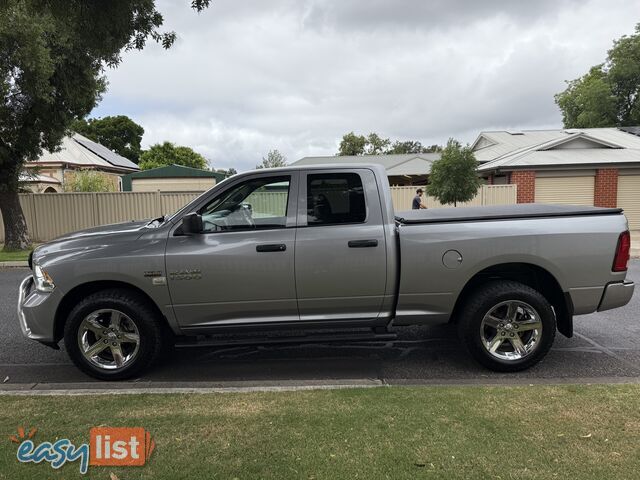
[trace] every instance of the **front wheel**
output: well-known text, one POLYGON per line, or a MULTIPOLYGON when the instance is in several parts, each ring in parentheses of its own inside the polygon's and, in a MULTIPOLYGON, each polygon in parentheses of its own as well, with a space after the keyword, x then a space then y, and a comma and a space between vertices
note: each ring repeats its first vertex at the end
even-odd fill
POLYGON ((104 380, 119 380, 133 377, 141 373, 153 363, 162 351, 166 341, 166 335, 156 312, 145 298, 128 291, 119 289, 111 289, 97 292, 86 297, 72 310, 65 325, 64 334, 65 347, 71 359, 78 368, 92 377, 104 380))
POLYGON ((526 369, 538 363, 549 351, 554 341, 556 328, 555 314, 550 304, 538 291, 518 282, 506 281, 493 281, 473 292, 462 308, 458 320, 458 329, 461 340, 472 355, 479 363, 492 370, 504 372, 512 372, 526 369))

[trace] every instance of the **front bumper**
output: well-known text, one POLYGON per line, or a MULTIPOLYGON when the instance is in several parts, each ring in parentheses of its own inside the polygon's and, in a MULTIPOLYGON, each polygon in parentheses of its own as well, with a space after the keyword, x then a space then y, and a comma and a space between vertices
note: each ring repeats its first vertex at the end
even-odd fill
POLYGON ((20 285, 17 310, 18 318, 23 335, 28 338, 47 344, 55 344, 54 319, 56 310, 59 303, 59 298, 60 294, 55 290, 49 293, 38 292, 35 288, 33 277, 30 275, 24 279, 20 285))
POLYGON ((629 303, 633 295, 635 286, 634 282, 628 281, 618 283, 611 283, 606 286, 599 305, 598 307, 598 311, 602 311, 611 309, 621 307, 629 303))

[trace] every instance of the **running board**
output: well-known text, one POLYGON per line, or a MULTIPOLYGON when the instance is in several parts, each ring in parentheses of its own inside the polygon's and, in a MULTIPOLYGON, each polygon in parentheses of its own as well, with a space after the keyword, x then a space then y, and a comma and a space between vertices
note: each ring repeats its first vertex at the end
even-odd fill
POLYGON ((203 335, 179 339, 175 344, 175 348, 204 347, 219 347, 242 346, 269 345, 305 344, 314 343, 332 343, 367 342, 374 341, 378 342, 387 341, 392 341, 397 339, 397 334, 389 332, 381 333, 368 332, 347 334, 343 333, 327 334, 315 334, 292 336, 273 336, 255 337, 235 338, 226 340, 218 338, 212 335, 203 335))

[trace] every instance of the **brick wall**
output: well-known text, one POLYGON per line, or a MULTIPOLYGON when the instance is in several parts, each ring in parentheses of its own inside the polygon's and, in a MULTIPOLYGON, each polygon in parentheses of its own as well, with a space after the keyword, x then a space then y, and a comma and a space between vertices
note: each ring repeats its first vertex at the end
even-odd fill
POLYGON ((609 168, 605 169, 597 169, 595 180, 594 201, 594 205, 601 207, 617 207, 618 170, 614 168, 609 168))
POLYGON ((535 171, 512 171, 510 177, 510 184, 517 184, 517 203, 531 203, 535 202, 535 178, 536 176, 535 171))

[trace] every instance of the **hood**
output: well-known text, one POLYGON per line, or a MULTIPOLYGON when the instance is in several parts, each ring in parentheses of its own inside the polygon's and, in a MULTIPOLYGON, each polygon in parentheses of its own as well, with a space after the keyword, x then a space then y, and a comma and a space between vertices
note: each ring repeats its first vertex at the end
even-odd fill
POLYGON ((133 221, 99 226, 73 232, 58 237, 50 242, 54 242, 79 238, 84 237, 101 236, 119 233, 131 233, 140 231, 140 229, 149 223, 149 220, 145 220, 141 221, 133 221))
POLYGON ((33 253, 33 260, 41 264, 53 261, 56 262, 75 257, 79 258, 89 256, 97 251, 116 247, 124 242, 134 241, 140 237, 149 221, 146 220, 107 225, 91 228, 70 233, 62 236, 38 246, 33 253))

